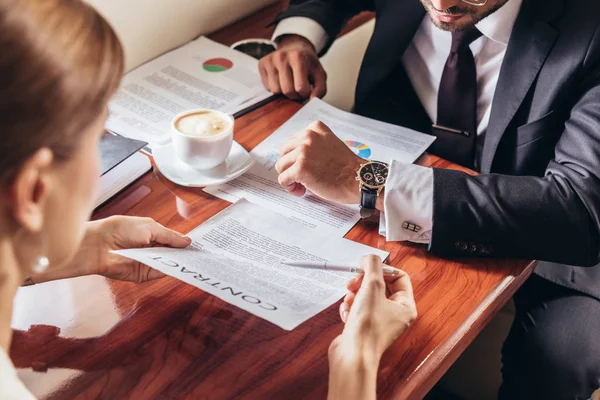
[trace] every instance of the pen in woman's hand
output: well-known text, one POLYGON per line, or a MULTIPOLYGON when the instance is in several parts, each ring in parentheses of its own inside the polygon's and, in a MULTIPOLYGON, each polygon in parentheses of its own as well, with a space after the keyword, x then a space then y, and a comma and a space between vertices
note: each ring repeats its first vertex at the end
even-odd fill
MULTIPOLYGON (((360 268, 356 267, 356 265, 331 263, 324 261, 287 261, 280 264, 295 267, 309 269, 313 269, 334 271, 347 272, 359 274, 364 274, 364 271, 360 268)), ((395 276, 399 275, 402 271, 387 265, 383 265, 383 275, 388 276, 395 276)))

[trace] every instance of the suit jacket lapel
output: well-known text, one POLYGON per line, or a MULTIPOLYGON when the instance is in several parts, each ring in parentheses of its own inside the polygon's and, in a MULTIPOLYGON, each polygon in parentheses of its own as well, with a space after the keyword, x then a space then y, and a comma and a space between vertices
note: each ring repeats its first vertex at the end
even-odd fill
POLYGON ((483 151, 480 170, 485 173, 490 172, 495 155, 502 136, 512 120, 534 82, 558 36, 558 31, 548 23, 563 11, 562 0, 525 0, 514 26, 503 63, 493 100, 491 114, 483 151))
POLYGON ((405 51, 412 40, 425 15, 425 9, 418 0, 387 0, 382 10, 377 10, 377 18, 373 36, 366 51, 357 84, 356 99, 366 98, 369 91, 375 88, 388 77, 391 72, 398 66, 405 51))

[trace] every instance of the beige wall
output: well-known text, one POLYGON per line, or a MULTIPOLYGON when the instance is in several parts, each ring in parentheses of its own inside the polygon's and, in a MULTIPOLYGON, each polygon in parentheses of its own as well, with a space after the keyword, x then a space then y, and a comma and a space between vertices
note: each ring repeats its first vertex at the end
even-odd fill
POLYGON ((167 51, 180 46, 201 35, 213 32, 278 0, 86 0, 91 4, 95 6, 112 24, 120 36, 125 48, 127 56, 127 71, 167 51))

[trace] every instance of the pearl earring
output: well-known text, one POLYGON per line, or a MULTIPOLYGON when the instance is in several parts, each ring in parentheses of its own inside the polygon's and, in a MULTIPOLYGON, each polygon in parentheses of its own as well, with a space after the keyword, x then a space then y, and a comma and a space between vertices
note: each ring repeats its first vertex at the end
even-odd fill
POLYGON ((40 274, 44 272, 48 269, 49 265, 49 259, 44 256, 40 256, 36 258, 36 262, 35 263, 32 267, 33 272, 40 274))

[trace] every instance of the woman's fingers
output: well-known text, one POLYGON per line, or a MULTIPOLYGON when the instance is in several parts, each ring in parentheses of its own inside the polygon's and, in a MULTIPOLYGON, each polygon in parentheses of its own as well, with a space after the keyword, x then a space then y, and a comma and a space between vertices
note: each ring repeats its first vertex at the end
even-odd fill
POLYGON ((388 286, 391 292, 390 300, 394 301, 395 299, 400 298, 407 298, 405 297, 413 298, 413 290, 411 281, 409 275, 402 270, 400 276, 392 277, 394 278, 387 281, 388 286))
POLYGON ((360 287, 362 283, 363 275, 361 274, 357 274, 359 275, 356 275, 348 282, 346 287, 348 291, 350 291, 357 292, 360 287))
POLYGON ((373 255, 369 255, 362 258, 360 264, 364 272, 364 276, 362 281, 361 290, 365 289, 372 292, 375 295, 385 294, 385 282, 383 276, 383 266, 380 257, 373 255))
POLYGON ((184 248, 190 245, 192 241, 190 238, 172 230, 165 227, 153 220, 151 220, 148 225, 149 227, 151 239, 151 243, 155 245, 162 245, 172 247, 180 248, 184 248))

